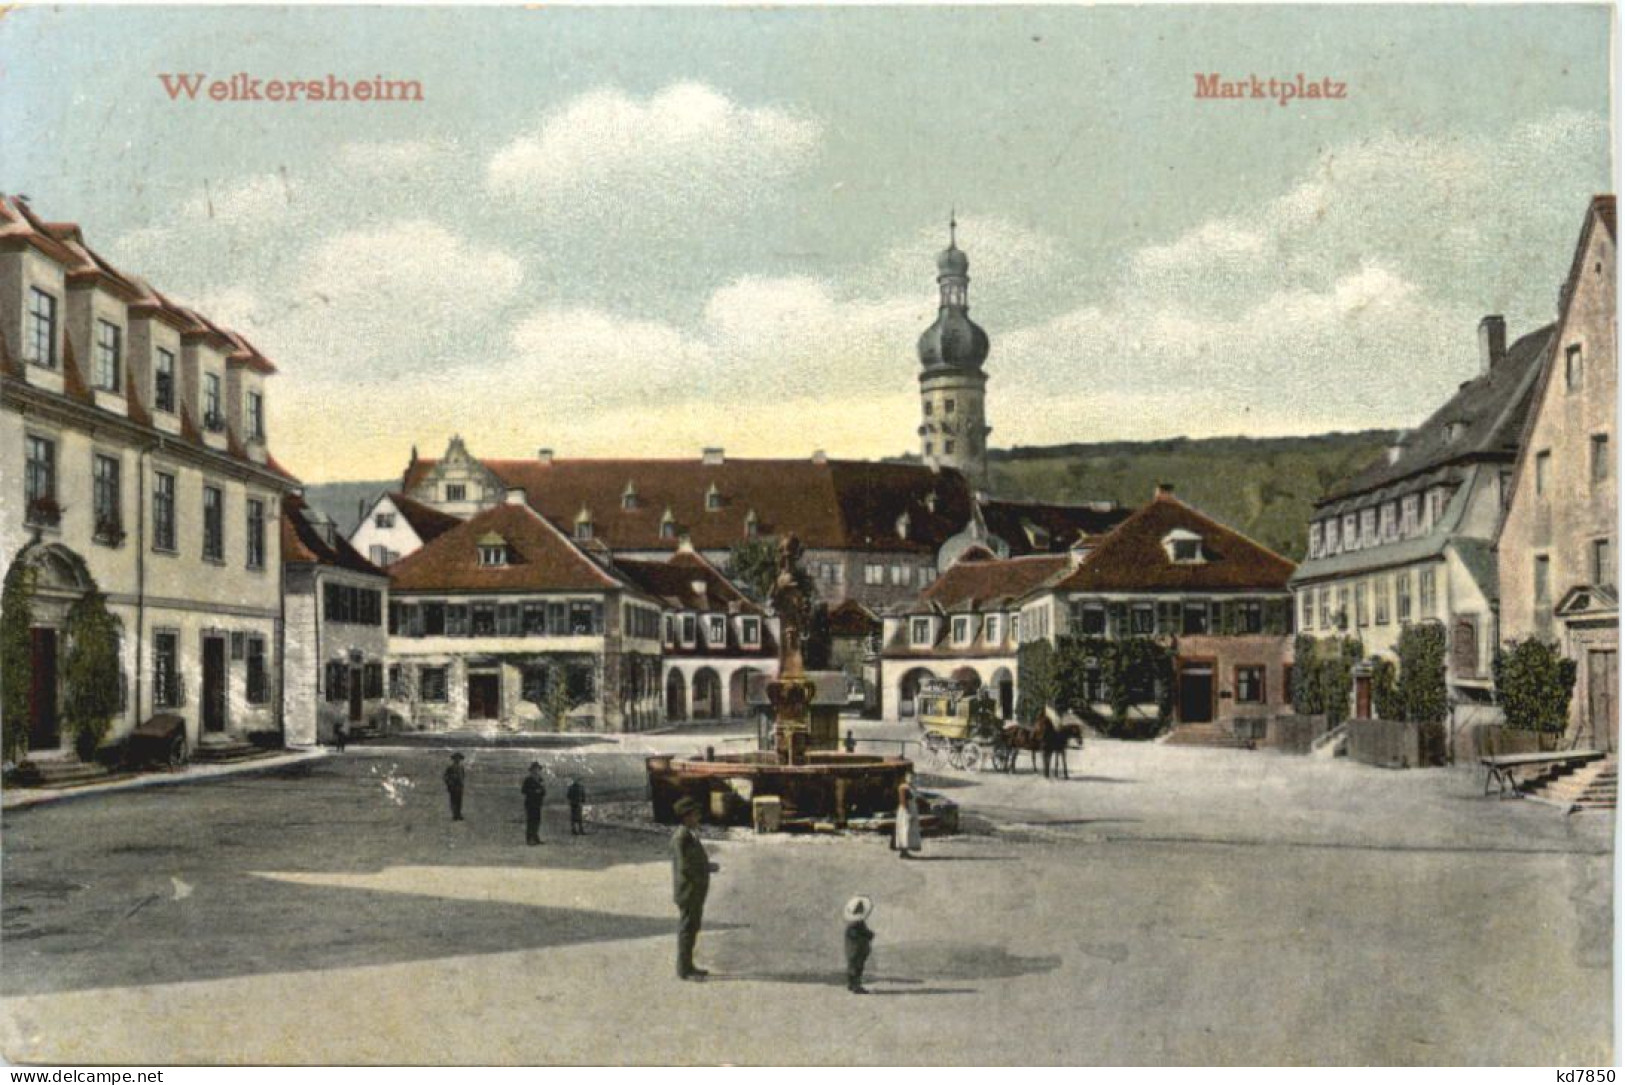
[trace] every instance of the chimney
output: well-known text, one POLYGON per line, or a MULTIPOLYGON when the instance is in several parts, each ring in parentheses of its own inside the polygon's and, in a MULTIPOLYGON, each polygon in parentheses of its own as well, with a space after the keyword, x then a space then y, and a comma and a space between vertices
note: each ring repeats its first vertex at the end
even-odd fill
POLYGON ((812 455, 812 463, 822 465, 828 462, 827 452, 823 449, 816 449, 812 455))
POLYGON ((505 503, 511 505, 524 505, 528 503, 527 492, 524 488, 519 488, 509 488, 505 491, 504 498, 505 503))
POLYGON ((1506 356, 1506 326, 1504 317, 1500 315, 1487 315, 1479 323, 1479 339, 1481 358, 1481 374, 1488 375, 1493 367, 1503 361, 1506 356))
POLYGON ((1156 486, 1155 491, 1153 496, 1153 500, 1165 500, 1172 499, 1174 494, 1175 488, 1174 484, 1169 482, 1159 482, 1156 486))
POLYGON ((724 449, 720 447, 707 447, 702 450, 702 463, 705 465, 715 466, 724 464, 724 449))
POLYGON ((554 457, 554 450, 551 448, 544 447, 537 450, 537 458, 540 463, 548 465, 552 464, 554 457))

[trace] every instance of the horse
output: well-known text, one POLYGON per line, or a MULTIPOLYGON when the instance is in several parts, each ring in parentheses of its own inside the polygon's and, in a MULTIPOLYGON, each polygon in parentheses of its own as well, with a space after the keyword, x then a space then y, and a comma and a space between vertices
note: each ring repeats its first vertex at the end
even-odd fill
POLYGON ((1006 727, 1004 737, 1012 752, 1006 763, 1006 771, 1013 774, 1020 751, 1027 750, 1032 756, 1033 772, 1038 773, 1039 755, 1043 757, 1043 774, 1045 778, 1070 778, 1066 752, 1075 739, 1081 749, 1083 741, 1082 727, 1077 724, 1057 724, 1048 708, 1041 713, 1035 725, 1029 727, 1013 724, 1006 727), (1053 764, 1057 753, 1060 759, 1058 767, 1053 764))

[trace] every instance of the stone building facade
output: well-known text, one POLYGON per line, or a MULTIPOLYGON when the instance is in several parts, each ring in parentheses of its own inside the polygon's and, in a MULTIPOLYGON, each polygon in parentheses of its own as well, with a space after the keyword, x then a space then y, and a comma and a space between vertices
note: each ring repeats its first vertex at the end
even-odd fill
POLYGON ((951 220, 949 246, 937 258, 940 301, 937 319, 918 339, 922 420, 918 429, 922 461, 957 469, 979 487, 987 486, 987 437, 992 431, 986 420, 986 374, 982 369, 991 348, 987 334, 969 316, 967 255, 957 247, 951 220))
POLYGON ((40 570, 30 652, 30 758, 67 757, 72 745, 59 717, 66 609, 95 582, 120 628, 123 704, 108 741, 119 741, 139 722, 161 711, 183 716, 189 745, 227 744, 254 736, 275 740, 282 723, 275 659, 282 639, 279 509, 297 483, 268 453, 265 380, 276 370, 248 341, 112 266, 88 245, 76 225, 42 221, 22 199, 0 196, 0 437, 8 499, 0 503, 0 545, 9 561, 27 561, 40 570))
POLYGON ((1618 440, 1617 239, 1614 197, 1598 196, 1588 207, 1567 279, 1561 288, 1558 321, 1523 434, 1505 518, 1497 541, 1500 631, 1503 639, 1533 636, 1558 643, 1578 665, 1578 682, 1571 705, 1570 740, 1592 748, 1618 749, 1618 440))

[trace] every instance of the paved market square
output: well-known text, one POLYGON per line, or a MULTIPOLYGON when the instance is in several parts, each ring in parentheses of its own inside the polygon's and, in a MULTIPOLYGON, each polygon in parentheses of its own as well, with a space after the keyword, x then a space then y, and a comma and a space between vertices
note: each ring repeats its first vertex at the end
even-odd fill
MULTIPOLYGON (((1482 777, 1466 770, 1384 771, 1337 760, 1096 740, 1071 756, 1072 779, 925 772, 921 783, 960 803, 965 832, 928 841, 921 861, 900 863, 881 838, 713 835, 707 844, 718 863, 698 956, 715 974, 702 985, 676 981, 667 830, 646 821, 641 758, 727 739, 680 733, 556 748, 470 750, 465 822, 451 822, 439 778, 444 750, 357 748, 252 772, 92 794, 5 812, 2 1040, 9 1060, 40 1063, 559 1063, 1600 1064, 1612 1062, 1613 812, 1570 814, 1535 803, 1482 797, 1482 777), (877 902, 871 996, 849 995, 842 971, 840 906, 858 892, 877 902), (534 756, 551 774, 542 847, 525 848, 519 780, 534 756), (572 773, 584 777, 594 806, 590 835, 569 837, 562 789, 572 773)), ((858 722, 860 738, 897 733, 858 722)))

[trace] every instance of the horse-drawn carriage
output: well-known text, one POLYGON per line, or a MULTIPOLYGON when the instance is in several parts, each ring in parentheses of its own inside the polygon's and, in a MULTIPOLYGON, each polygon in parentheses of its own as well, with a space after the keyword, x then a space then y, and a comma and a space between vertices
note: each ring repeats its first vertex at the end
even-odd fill
POLYGON ((1015 754, 1006 740, 1005 729, 992 699, 985 690, 971 692, 955 680, 928 679, 922 684, 916 696, 916 715, 923 734, 926 762, 939 765, 945 762, 953 768, 975 771, 987 758, 996 770, 1004 771, 1015 754))

